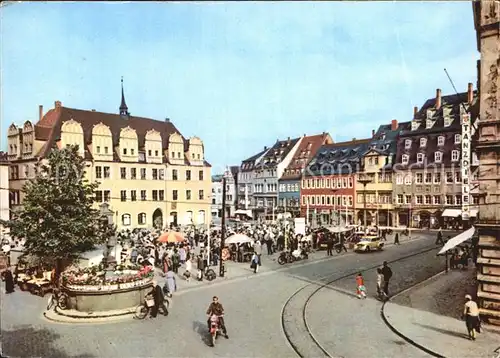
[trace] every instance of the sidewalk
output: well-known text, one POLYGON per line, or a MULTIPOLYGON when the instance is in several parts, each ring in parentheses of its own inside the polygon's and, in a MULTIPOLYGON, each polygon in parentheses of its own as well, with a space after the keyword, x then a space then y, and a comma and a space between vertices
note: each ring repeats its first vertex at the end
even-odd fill
POLYGON ((463 307, 464 296, 468 293, 474 296, 473 278, 476 272, 472 267, 467 271, 452 271, 440 274, 397 295, 383 306, 382 315, 390 327, 406 340, 433 355, 449 358, 478 357, 492 357, 496 356, 495 350, 500 347, 500 334, 491 327, 483 327, 482 333, 478 334, 477 341, 470 341, 468 337, 465 322, 460 319, 463 307))

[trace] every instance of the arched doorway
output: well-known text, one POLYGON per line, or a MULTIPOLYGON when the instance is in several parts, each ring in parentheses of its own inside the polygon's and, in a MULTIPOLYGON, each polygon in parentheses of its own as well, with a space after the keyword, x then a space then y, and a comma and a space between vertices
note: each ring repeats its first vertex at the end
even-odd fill
POLYGON ((364 225, 365 223, 364 218, 366 214, 366 225, 369 226, 372 224, 373 218, 370 212, 366 211, 359 211, 358 214, 358 220, 357 224, 360 225, 364 225))
POLYGON ((163 214, 161 210, 159 208, 155 210, 152 217, 153 221, 153 226, 158 229, 162 229, 163 227, 163 214))
POLYGON ((378 214, 378 225, 381 226, 389 226, 389 218, 388 213, 383 211, 379 211, 378 214))
POLYGON ((171 223, 169 223, 173 226, 177 226, 178 224, 178 215, 176 211, 172 211, 171 213, 170 211, 171 223))

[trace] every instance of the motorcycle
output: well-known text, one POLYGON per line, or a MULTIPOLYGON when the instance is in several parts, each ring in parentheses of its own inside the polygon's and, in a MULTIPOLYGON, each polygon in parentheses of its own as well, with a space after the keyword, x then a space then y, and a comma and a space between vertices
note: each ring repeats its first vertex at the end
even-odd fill
POLYGON ((290 263, 301 260, 308 259, 308 253, 304 250, 300 250, 300 253, 297 255, 289 251, 285 251, 281 252, 277 260, 280 265, 284 265, 286 263, 290 263))
POLYGON ((220 333, 221 328, 220 327, 219 320, 219 316, 218 316, 214 314, 210 317, 210 326, 211 344, 212 342, 211 346, 214 347, 217 338, 220 333))

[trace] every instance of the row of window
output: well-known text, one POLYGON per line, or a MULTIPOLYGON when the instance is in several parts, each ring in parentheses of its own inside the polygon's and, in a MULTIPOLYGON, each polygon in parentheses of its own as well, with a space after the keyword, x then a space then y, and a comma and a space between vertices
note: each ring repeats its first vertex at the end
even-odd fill
MULTIPOLYGON (((226 202, 232 202, 233 200, 233 195, 229 194, 227 194, 226 197, 226 202)), ((217 200, 216 198, 212 198, 212 204, 215 205, 217 204, 217 200)), ((222 200, 222 199, 223 198, 219 199, 222 200)))
MULTIPOLYGON (((369 203, 390 204, 392 203, 392 194, 379 194, 369 193, 371 194, 366 194, 366 202, 369 203)), ((364 199, 365 195, 361 194, 357 194, 357 203, 361 203, 360 204, 364 203, 364 199)))
MULTIPOLYGON (((445 144, 446 138, 443 136, 438 136, 437 139, 437 145, 440 146, 444 146, 445 144)), ((419 143, 420 144, 420 148, 425 148, 427 145, 428 139, 426 138, 420 138, 419 143)), ((461 134, 455 134, 454 137, 454 144, 460 144, 461 142, 461 134)), ((405 149, 410 149, 412 145, 412 140, 410 139, 406 139, 405 142, 405 149)))
MULTIPOLYGON (((414 201, 412 201, 412 195, 406 195, 399 194, 397 197, 397 204, 402 204, 425 205, 439 205, 443 204, 448 205, 462 205, 462 195, 444 195, 444 202, 442 195, 433 195, 435 196, 427 195, 415 195, 414 201)), ((473 196, 473 204, 479 204, 479 197, 473 196)))
POLYGON ((276 184, 255 184, 254 187, 254 193, 261 193, 276 192, 277 190, 278 185, 276 184))
MULTIPOLYGON (((137 216, 137 221, 138 225, 146 225, 147 223, 147 217, 146 213, 139 213, 137 216)), ((122 214, 121 220, 123 226, 130 226, 131 224, 131 215, 129 214, 122 214)), ((200 223, 204 223, 205 219, 205 211, 201 209, 198 213, 198 219, 200 223)), ((189 210, 186 214, 189 223, 193 218, 193 212, 189 210)))
MULTIPOLYGON (((129 201, 146 201, 150 200, 155 201, 165 201, 165 190, 151 190, 151 199, 148 199, 147 190, 130 190, 129 197, 127 190, 120 190, 120 199, 122 202, 129 201), (138 195, 138 191, 139 193, 139 198, 138 195)), ((99 190, 95 192, 96 202, 108 202, 112 199, 110 190, 99 190)), ((179 190, 172 190, 172 200, 174 201, 179 200, 179 190)), ((192 200, 192 190, 185 190, 185 200, 192 200)), ((204 200, 205 196, 203 190, 198 190, 198 200, 204 200)))
POLYGON ((310 179, 306 179, 302 180, 302 188, 308 188, 306 189, 313 188, 353 188, 353 177, 338 177, 336 178, 328 178, 310 179))
POLYGON ((281 198, 279 201, 279 205, 283 207, 298 207, 299 205, 299 200, 298 200, 294 198, 281 198))
POLYGON ((348 206, 353 207, 353 195, 302 195, 301 198, 303 206, 307 205, 318 206, 348 206))
POLYGON ((291 184, 280 184, 279 187, 279 192, 298 192, 299 190, 299 185, 298 183, 295 183, 291 184))
MULTIPOLYGON (((147 180, 147 168, 140 168, 139 175, 138 178, 137 168, 132 168, 120 167, 120 179, 136 179, 147 180)), ((108 166, 100 167, 102 166, 95 166, 95 173, 96 179, 109 179, 111 176, 111 168, 108 166)), ((151 171, 151 178, 154 180, 165 180, 165 169, 157 169, 153 168, 151 171)), ((179 180, 179 174, 177 169, 172 169, 172 180, 174 181, 179 180)), ((191 170, 186 170, 184 180, 188 181, 192 180, 192 175, 191 170)), ((198 180, 203 181, 204 179, 204 174, 203 170, 199 170, 198 175, 198 180)))
MULTIPOLYGON (((408 174, 404 175, 399 173, 396 177, 396 184, 399 185, 405 184, 406 185, 412 185, 413 181, 417 184, 440 184, 442 180, 442 176, 440 172, 436 173, 416 173, 412 175, 408 174)), ((445 184, 451 184, 455 183, 458 184, 462 182, 461 172, 445 172, 445 184)))
MULTIPOLYGON (((451 160, 454 162, 458 162, 460 159, 460 152, 457 150, 452 150, 451 155, 451 160)), ((443 152, 437 151, 434 154, 434 162, 439 163, 441 163, 443 158, 443 152)), ((426 155, 423 153, 417 153, 417 163, 423 164, 425 160, 426 155)), ((402 154, 402 164, 408 164, 410 156, 406 154, 402 154)))

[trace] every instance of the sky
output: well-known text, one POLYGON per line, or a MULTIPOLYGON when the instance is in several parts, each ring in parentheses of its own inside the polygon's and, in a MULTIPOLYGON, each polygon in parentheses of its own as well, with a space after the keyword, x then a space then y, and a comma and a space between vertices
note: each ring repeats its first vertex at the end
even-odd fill
POLYGON ((1 8, 0 28, 1 107, 0 149, 6 150, 6 132, 9 125, 38 120, 38 105, 43 105, 46 113, 58 99, 67 107, 117 113, 120 102, 120 78, 124 78, 126 102, 132 115, 164 120, 168 116, 185 137, 198 136, 204 141, 206 158, 213 166, 213 174, 220 173, 226 165, 236 165, 280 139, 329 132, 335 141, 368 138, 373 130, 394 120, 411 121, 414 106, 420 106, 441 87, 443 94, 455 93, 443 69, 448 70, 459 92, 466 91, 468 82, 477 82, 476 62, 478 58, 471 2, 297 2, 129 3, 83 2, 13 3, 1 8))

